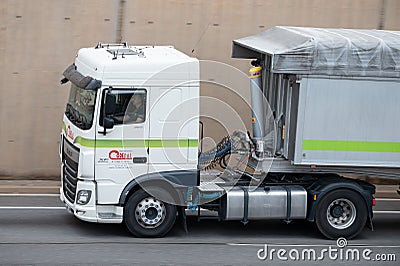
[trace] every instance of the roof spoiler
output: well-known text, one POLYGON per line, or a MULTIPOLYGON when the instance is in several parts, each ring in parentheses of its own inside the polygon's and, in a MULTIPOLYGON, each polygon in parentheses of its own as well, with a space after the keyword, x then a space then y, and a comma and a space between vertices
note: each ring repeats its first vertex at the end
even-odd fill
POLYGON ((95 90, 101 87, 102 83, 100 80, 97 80, 89 76, 83 76, 77 69, 75 64, 71 64, 63 73, 64 78, 59 83, 64 84, 70 81, 77 86, 83 89, 88 90, 95 90))

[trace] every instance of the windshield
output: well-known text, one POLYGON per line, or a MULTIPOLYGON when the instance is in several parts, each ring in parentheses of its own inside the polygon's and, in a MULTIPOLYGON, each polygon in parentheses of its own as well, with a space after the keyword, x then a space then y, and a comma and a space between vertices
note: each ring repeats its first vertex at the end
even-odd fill
POLYGON ((65 113, 69 120, 75 125, 82 129, 87 129, 91 128, 93 120, 93 116, 95 104, 96 92, 95 90, 86 90, 78 87, 73 83, 71 86, 69 98, 66 109, 65 113))

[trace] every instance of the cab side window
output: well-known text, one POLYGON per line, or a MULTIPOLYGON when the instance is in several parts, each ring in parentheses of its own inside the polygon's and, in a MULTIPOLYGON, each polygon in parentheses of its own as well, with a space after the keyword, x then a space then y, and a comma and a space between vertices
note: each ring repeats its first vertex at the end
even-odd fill
MULTIPOLYGON (((110 92, 116 96, 116 108, 114 113, 111 117, 114 119, 115 125, 121 124, 125 124, 142 123, 146 120, 146 90, 142 89, 125 90, 119 89, 114 89, 110 92)), ((102 112, 101 113, 100 123, 102 124, 102 112)))

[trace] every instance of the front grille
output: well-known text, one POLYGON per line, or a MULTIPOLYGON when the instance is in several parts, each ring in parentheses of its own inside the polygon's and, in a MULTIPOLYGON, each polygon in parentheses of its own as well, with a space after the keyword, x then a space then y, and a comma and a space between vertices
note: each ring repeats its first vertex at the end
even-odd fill
POLYGON ((79 156, 79 151, 68 142, 64 139, 63 152, 63 190, 65 198, 70 202, 73 203, 75 202, 76 191, 78 178, 77 179, 78 173, 78 166, 79 156), (75 156, 71 155, 71 152, 73 152, 75 156))

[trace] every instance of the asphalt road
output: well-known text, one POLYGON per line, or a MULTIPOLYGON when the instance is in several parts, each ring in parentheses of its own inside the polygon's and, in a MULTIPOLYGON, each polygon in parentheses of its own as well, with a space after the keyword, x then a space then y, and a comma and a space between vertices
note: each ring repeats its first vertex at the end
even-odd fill
POLYGON ((288 265, 294 262, 299 265, 399 265, 400 257, 400 200, 378 200, 374 222, 375 232, 366 228, 356 239, 347 241, 347 246, 338 248, 336 241, 324 239, 312 224, 305 221, 295 221, 289 224, 279 221, 254 221, 245 226, 239 222, 196 221, 194 217, 188 217, 188 234, 178 222, 168 236, 160 239, 143 239, 131 237, 123 225, 109 224, 96 224, 84 222, 75 218, 65 210, 57 196, 0 196, 0 265, 7 265, 75 265, 79 264, 110 265, 288 265), (348 249, 356 249, 361 258, 349 256, 345 259, 348 249), (312 256, 308 258, 311 249, 315 251, 316 259, 312 256), (277 253, 279 249, 283 249, 280 258, 277 253), (296 261, 296 250, 299 254, 299 261, 296 261), (383 258, 391 261, 376 261, 383 258), (362 257, 363 252, 367 252, 367 256, 362 257), (328 254, 330 248, 333 252, 328 254), (324 254, 323 249, 328 249, 324 254), (392 214, 392 210, 398 210, 392 214))

